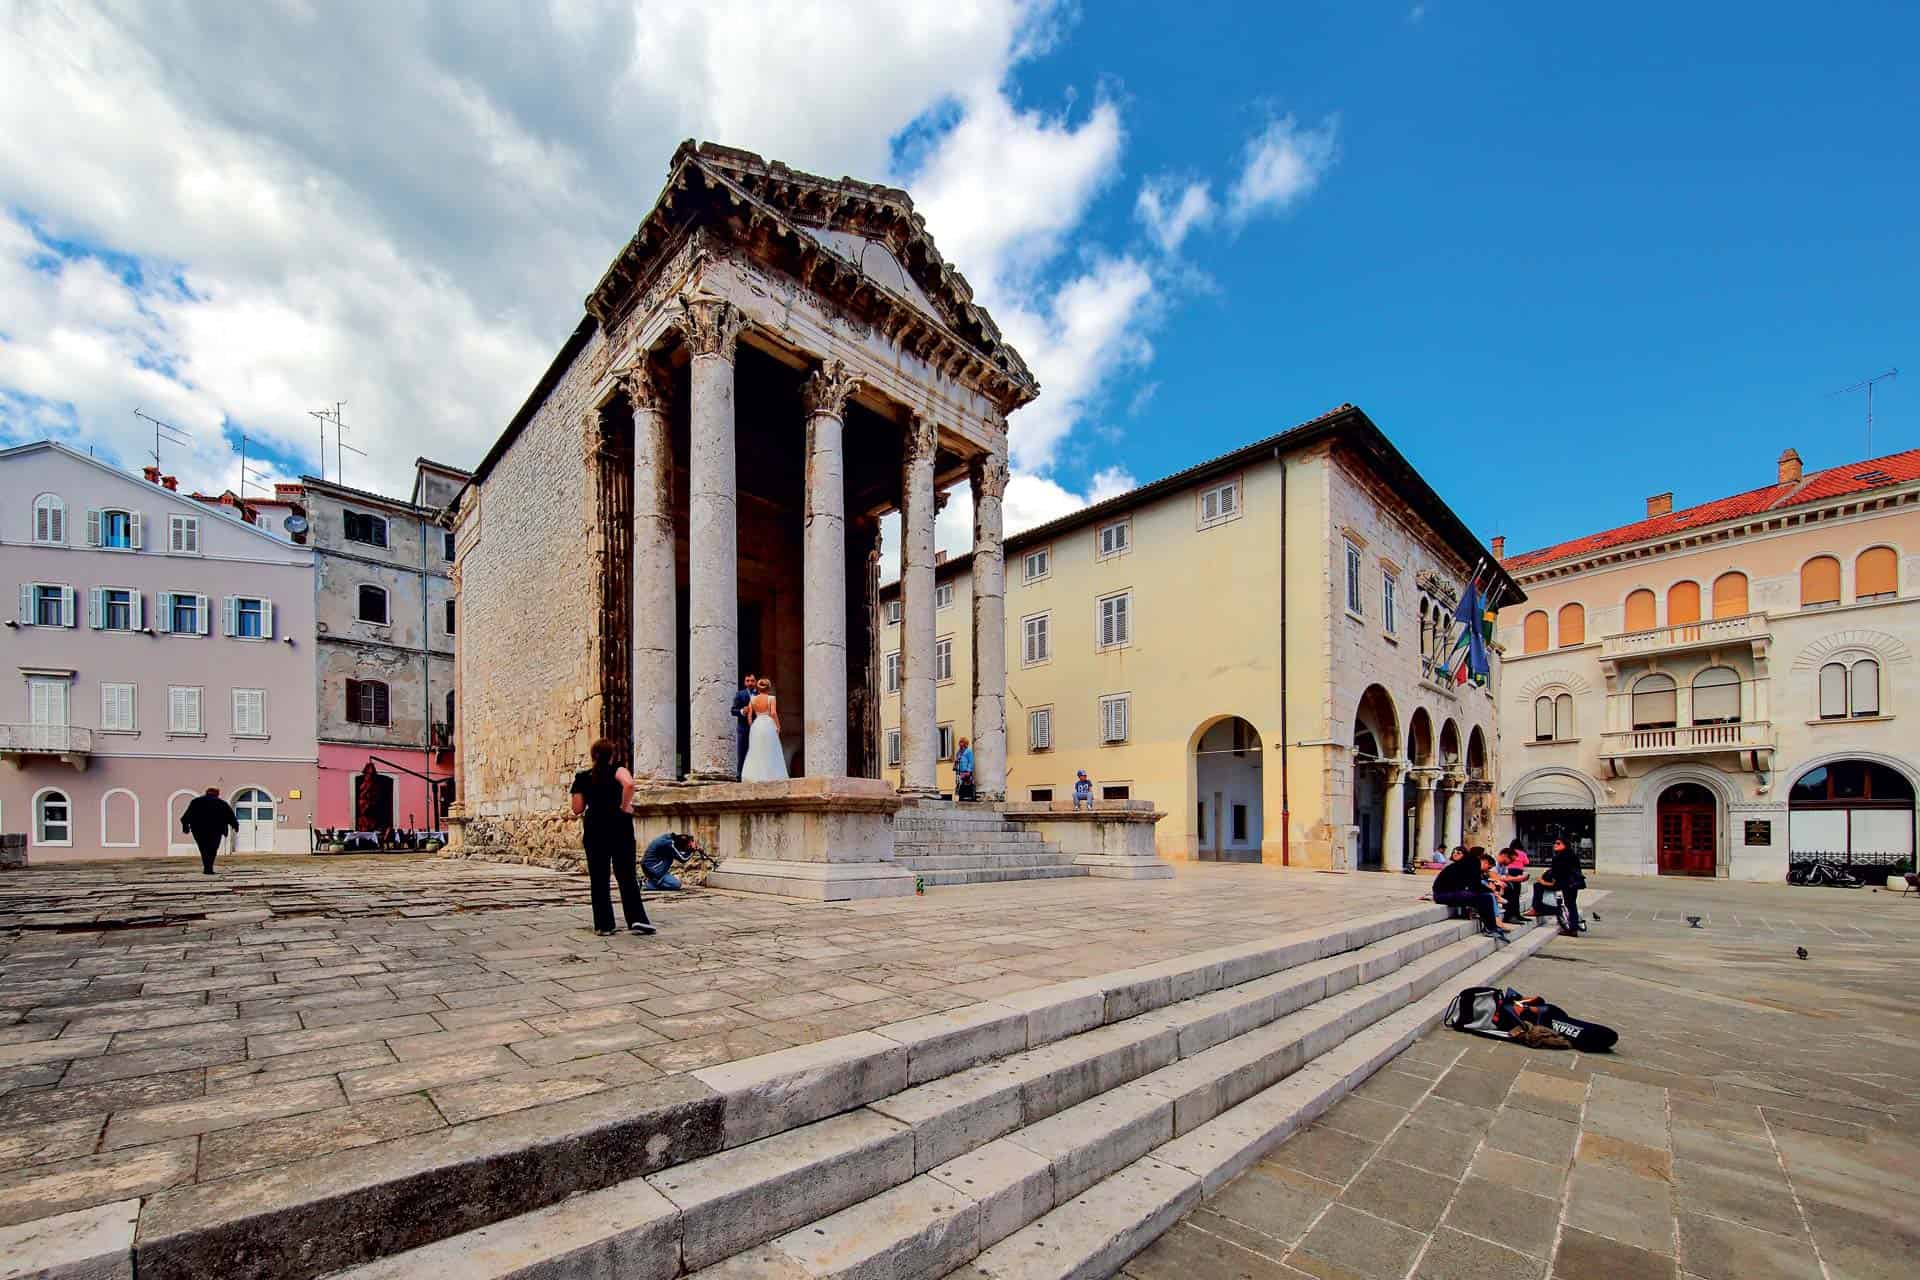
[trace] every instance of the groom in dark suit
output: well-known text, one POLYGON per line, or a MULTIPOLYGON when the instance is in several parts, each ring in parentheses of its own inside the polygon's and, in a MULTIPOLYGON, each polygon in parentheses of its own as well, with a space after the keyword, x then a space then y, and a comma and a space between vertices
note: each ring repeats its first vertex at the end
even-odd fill
POLYGON ((755 676, 750 672, 743 676, 742 687, 735 693, 732 703, 732 713, 736 722, 736 779, 742 773, 748 749, 749 725, 746 709, 755 692, 755 676))

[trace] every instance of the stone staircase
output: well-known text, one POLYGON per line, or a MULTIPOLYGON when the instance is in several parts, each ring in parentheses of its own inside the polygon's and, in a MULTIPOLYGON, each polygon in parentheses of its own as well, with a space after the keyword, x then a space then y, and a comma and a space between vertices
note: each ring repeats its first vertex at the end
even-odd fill
POLYGON ((894 818, 895 863, 914 871, 927 887, 1006 881, 1085 876, 1089 873, 1032 830, 1008 819, 989 804, 929 801, 902 808, 894 818))
POLYGON ((1108 1277, 1200 1200, 1327 1109, 1432 1025, 1460 986, 1490 984, 1552 933, 1538 928, 1503 949, 1436 906, 1423 905, 1051 986, 636 1086, 617 1107, 600 1094, 564 1142, 547 1126, 536 1151, 471 1142, 454 1169, 385 1168, 370 1158, 346 1185, 308 1189, 305 1212, 195 1227, 187 1222, 144 1224, 136 1256, 141 1277, 387 1280, 435 1275, 475 1280, 675 1280, 929 1280, 948 1275, 997 1280, 1108 1277))

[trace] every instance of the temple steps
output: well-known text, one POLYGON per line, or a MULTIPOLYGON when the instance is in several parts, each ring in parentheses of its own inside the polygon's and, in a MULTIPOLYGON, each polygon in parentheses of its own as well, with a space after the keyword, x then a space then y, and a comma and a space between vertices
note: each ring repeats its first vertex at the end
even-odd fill
POLYGON ((443 1274, 489 1280, 571 1277, 822 1280, 828 1277, 1096 1276, 1109 1274, 1196 1201, 1322 1111, 1432 1023, 1455 988, 1491 977, 1546 940, 1543 929, 1504 949, 1430 904, 1031 991, 691 1074, 718 1094, 724 1118, 720 1149, 624 1180, 566 1185, 570 1167, 548 1161, 546 1193, 561 1200, 338 1273, 355 1280, 443 1274))
POLYGON ((1072 859, 1031 829, 1006 819, 988 804, 927 802, 901 809, 894 822, 895 862, 917 873, 925 887, 1085 876, 1087 869, 1073 865, 1072 859))

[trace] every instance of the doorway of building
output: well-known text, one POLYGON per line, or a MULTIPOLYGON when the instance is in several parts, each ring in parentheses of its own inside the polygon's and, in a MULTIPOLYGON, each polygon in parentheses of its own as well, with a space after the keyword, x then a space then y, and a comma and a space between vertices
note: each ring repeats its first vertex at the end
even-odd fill
POLYGON ((1212 723, 1199 734, 1193 747, 1196 785, 1196 856, 1200 861, 1261 862, 1263 772, 1260 736, 1251 724, 1242 718, 1229 716, 1212 723))
POLYGON ((239 826, 234 838, 233 851, 237 853, 269 853, 275 849, 276 808, 274 798, 262 789, 246 787, 235 794, 232 807, 239 826))
POLYGON ((1692 783, 1680 783, 1665 789, 1659 800, 1657 810, 1657 868, 1659 874, 1710 877, 1716 875, 1716 803, 1713 795, 1706 787, 1692 783))

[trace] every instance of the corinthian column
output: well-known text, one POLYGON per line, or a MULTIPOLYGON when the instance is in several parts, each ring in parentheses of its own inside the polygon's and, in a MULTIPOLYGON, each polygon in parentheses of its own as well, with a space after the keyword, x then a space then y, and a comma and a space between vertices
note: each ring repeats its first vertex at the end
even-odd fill
POLYGON ((1445 836, 1446 844, 1449 849, 1464 842, 1464 834, 1462 821, 1463 809, 1463 796, 1458 783, 1456 783, 1449 786, 1445 793, 1445 836))
POLYGON ((1404 794, 1402 786, 1403 770, 1398 764, 1386 766, 1384 770, 1384 802, 1382 836, 1382 870, 1395 871, 1402 869, 1405 861, 1405 815, 1404 794))
POLYGON ((901 790, 907 794, 937 795, 936 767, 937 749, 934 656, 935 493, 933 479, 937 433, 933 421, 915 415, 908 424, 903 461, 901 537, 902 595, 903 606, 901 716, 903 761, 901 790))
POLYGON ((671 503, 672 447, 664 389, 643 361, 620 375, 619 384, 631 407, 634 431, 631 645, 632 751, 633 773, 638 779, 673 780, 676 775, 678 628, 677 623, 675 545, 671 503))
POLYGON ((843 440, 845 399, 859 384, 837 359, 809 376, 801 390, 807 418, 807 441, 803 554, 804 710, 805 773, 810 776, 845 777, 848 766, 848 721, 846 561, 843 440))
POLYGON ((972 576, 973 626, 973 697, 972 720, 976 787, 982 800, 999 801, 1005 798, 1007 747, 1006 711, 1005 578, 1002 507, 1008 476, 1007 459, 997 453, 975 460, 970 474, 974 516, 972 576))
POLYGON ((734 367, 736 339, 743 323, 737 308, 718 299, 683 300, 680 327, 691 354, 689 556, 690 776, 702 781, 732 781, 738 774, 731 700, 738 676, 738 579, 734 367))

